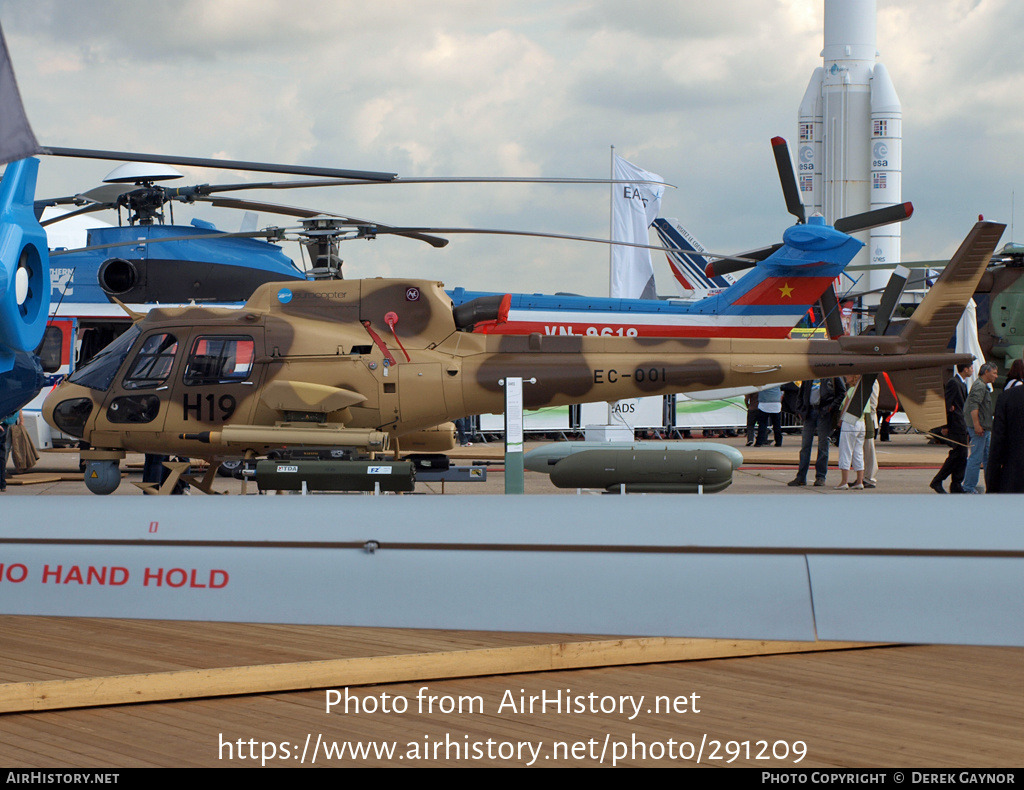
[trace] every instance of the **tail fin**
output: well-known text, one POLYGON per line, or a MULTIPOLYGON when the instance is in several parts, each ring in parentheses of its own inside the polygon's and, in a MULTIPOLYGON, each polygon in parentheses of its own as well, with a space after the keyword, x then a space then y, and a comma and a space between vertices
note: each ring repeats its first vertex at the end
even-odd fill
POLYGON ((776 316, 779 327, 786 323, 786 334, 833 284, 835 279, 863 246, 861 242, 824 224, 823 217, 811 217, 808 223, 789 227, 783 234, 784 243, 762 259, 736 283, 724 291, 699 303, 702 311, 720 314, 751 314, 776 316))
POLYGON ((656 218, 653 225, 663 245, 673 251, 666 253, 670 267, 675 278, 684 289, 697 291, 718 290, 723 289, 737 281, 732 275, 709 277, 704 271, 708 261, 701 253, 705 251, 698 241, 682 227, 677 219, 656 218))
MULTIPOLYGON (((966 305, 973 295, 1005 228, 1003 224, 979 221, 970 232, 900 334, 909 343, 909 353, 937 353, 947 348, 966 305)), ((901 403, 912 425, 919 430, 934 433, 947 422, 944 398, 944 382, 951 371, 943 367, 895 372, 889 374, 901 403)))

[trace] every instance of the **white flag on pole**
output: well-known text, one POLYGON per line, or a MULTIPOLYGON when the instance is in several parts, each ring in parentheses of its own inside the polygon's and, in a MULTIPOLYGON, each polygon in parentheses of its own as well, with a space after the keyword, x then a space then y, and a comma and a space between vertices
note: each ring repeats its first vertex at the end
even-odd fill
MULTIPOLYGON (((665 187, 653 184, 613 184, 612 227, 612 240, 649 245, 648 229, 658 214, 665 187)), ((654 273, 649 249, 613 245, 611 261, 610 294, 611 298, 656 298, 654 273)), ((662 177, 639 168, 619 156, 614 154, 613 178, 617 180, 664 181, 662 177)))

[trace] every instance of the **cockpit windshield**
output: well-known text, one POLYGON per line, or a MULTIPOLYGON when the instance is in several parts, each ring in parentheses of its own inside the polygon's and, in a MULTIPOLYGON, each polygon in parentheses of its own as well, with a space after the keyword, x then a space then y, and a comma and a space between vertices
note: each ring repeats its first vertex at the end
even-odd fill
POLYGON ((101 351, 91 360, 70 376, 69 381, 96 390, 107 391, 133 344, 140 334, 140 330, 137 325, 133 325, 119 337, 101 351))

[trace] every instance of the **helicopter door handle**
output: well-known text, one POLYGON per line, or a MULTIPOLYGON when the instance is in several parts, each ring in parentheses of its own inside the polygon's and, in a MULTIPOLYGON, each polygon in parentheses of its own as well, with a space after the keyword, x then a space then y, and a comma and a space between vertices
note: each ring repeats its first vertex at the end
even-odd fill
POLYGON ((168 390, 170 386, 165 385, 157 388, 156 391, 161 391, 168 390))

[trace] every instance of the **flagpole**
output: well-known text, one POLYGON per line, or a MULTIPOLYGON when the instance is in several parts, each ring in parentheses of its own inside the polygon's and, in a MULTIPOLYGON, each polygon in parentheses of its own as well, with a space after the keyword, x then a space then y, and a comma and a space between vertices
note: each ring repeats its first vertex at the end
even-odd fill
MULTIPOLYGON (((615 184, 609 184, 609 239, 614 239, 614 194, 615 184)), ((610 298, 613 293, 613 273, 614 245, 609 245, 608 292, 610 298)), ((606 401, 606 415, 605 426, 612 426, 613 408, 613 403, 606 401)), ((614 157, 615 145, 610 145, 610 180, 614 181, 615 177, 614 157)))
MULTIPOLYGON (((614 227, 613 210, 614 204, 614 194, 615 184, 609 184, 609 238, 613 239, 614 227)), ((613 291, 613 265, 614 245, 609 245, 609 278, 608 276, 609 286, 608 294, 611 298, 613 291)), ((615 179, 614 157, 615 145, 610 145, 610 181, 615 179)))

